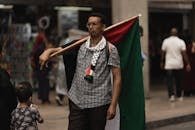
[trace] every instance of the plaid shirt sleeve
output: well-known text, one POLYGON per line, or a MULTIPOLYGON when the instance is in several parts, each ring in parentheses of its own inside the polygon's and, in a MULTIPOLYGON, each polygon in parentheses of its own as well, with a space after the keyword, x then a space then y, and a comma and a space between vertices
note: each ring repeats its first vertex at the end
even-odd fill
POLYGON ((109 49, 110 47, 110 53, 108 61, 108 65, 120 68, 120 59, 117 48, 113 45, 110 44, 109 47, 110 45, 109 49))

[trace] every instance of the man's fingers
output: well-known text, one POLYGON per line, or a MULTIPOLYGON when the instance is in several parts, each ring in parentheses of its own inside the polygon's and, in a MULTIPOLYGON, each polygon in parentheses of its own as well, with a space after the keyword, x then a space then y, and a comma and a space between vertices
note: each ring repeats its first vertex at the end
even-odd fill
POLYGON ((114 118, 115 116, 115 114, 113 113, 108 112, 107 115, 107 119, 110 120, 114 118))
POLYGON ((44 67, 44 66, 48 68, 48 62, 47 61, 43 61, 41 62, 40 63, 40 69, 41 71, 44 67))
POLYGON ((45 64, 45 62, 40 60, 39 65, 40 63, 40 70, 42 70, 45 64))

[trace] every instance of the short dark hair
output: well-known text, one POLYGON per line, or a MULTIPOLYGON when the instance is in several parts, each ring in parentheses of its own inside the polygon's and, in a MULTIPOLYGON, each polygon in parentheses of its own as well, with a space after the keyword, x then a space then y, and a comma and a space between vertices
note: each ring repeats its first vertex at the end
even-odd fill
POLYGON ((30 97, 32 96, 33 90, 31 84, 27 81, 22 81, 24 82, 20 82, 16 87, 16 94, 19 101, 20 102, 28 102, 30 97))
POLYGON ((88 18, 91 17, 98 17, 102 20, 100 21, 102 24, 106 24, 105 21, 105 16, 103 14, 95 12, 91 13, 88 17, 88 18))
POLYGON ((171 28, 170 33, 171 35, 176 36, 177 36, 178 32, 178 29, 176 27, 172 27, 174 28, 171 28))

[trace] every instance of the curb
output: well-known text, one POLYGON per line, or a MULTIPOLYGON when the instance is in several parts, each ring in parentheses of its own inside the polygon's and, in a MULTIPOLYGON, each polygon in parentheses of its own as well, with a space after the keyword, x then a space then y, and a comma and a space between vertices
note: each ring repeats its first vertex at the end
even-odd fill
POLYGON ((170 125, 182 123, 190 121, 194 121, 195 119, 195 113, 191 113, 193 114, 184 115, 182 116, 174 117, 166 119, 158 120, 156 121, 146 122, 146 129, 144 130, 152 130, 152 129, 161 127, 170 125))

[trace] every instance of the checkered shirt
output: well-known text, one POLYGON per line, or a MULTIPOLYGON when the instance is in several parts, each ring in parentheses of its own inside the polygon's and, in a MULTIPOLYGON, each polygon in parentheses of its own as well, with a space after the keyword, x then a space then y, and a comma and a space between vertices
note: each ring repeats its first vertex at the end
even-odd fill
POLYGON ((102 49, 95 68, 93 75, 93 83, 91 83, 87 82, 84 78, 85 74, 85 69, 91 65, 92 55, 93 57, 93 52, 86 48, 85 43, 80 47, 77 58, 77 64, 76 69, 71 88, 68 93, 68 95, 71 101, 73 101, 76 105, 82 109, 87 108, 91 108, 100 106, 108 104, 111 102, 112 91, 111 76, 111 66, 118 67, 120 67, 120 60, 117 49, 114 45, 110 44, 109 59, 107 59, 107 48, 102 49))

